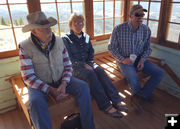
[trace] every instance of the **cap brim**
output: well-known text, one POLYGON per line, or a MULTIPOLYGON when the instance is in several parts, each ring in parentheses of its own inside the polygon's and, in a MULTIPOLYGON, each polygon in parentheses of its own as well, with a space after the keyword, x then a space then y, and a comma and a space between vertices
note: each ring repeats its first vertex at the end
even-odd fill
POLYGON ((147 10, 143 8, 143 11, 146 12, 147 12, 147 10))
POLYGON ((30 24, 26 25, 22 28, 22 32, 27 32, 37 28, 47 28, 53 26, 57 24, 57 20, 51 17, 47 19, 49 22, 50 23, 42 25, 38 24, 30 24))

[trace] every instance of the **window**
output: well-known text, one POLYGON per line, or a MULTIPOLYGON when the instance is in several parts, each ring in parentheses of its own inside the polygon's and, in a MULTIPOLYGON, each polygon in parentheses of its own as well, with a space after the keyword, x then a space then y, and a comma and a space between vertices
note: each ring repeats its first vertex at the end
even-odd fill
POLYGON ((47 17, 51 17, 49 16, 56 18, 58 22, 58 24, 52 27, 53 32, 54 32, 58 35, 62 35, 69 32, 69 28, 68 23, 71 13, 75 12, 79 14, 84 14, 83 9, 83 4, 84 4, 83 0, 40 0, 41 4, 41 10, 45 13, 47 17))
POLYGON ((170 9, 171 15, 168 21, 168 26, 167 35, 167 39, 165 39, 174 43, 180 43, 180 14, 179 16, 180 8, 180 0, 172 0, 174 1, 170 3, 170 9))
POLYGON ((0 58, 14 56, 18 54, 18 44, 29 36, 29 33, 22 33, 21 29, 24 24, 27 24, 26 18, 28 11, 32 12, 40 9, 49 17, 51 16, 57 19, 58 24, 52 27, 53 32, 57 35, 61 36, 65 33, 69 33, 69 28, 68 23, 71 13, 76 12, 84 15, 86 19, 85 27, 86 31, 91 37, 95 41, 101 40, 109 38, 112 31, 115 26, 129 19, 128 12, 130 8, 133 4, 140 4, 149 11, 145 15, 143 23, 149 26, 151 30, 152 34, 152 41, 171 48, 180 49, 180 18, 179 14, 180 10, 180 0, 15 0, 0 0, 0 58), (29 6, 26 5, 29 4, 29 6))
POLYGON ((19 49, 17 47, 20 42, 25 39, 29 35, 26 33, 22 33, 22 31, 21 30, 23 25, 27 23, 26 18, 25 18, 28 13, 27 9, 27 5, 26 0, 20 0, 16 1, 12 0, 1 0, 0 3, 0 52, 3 52, 15 50, 19 49))
POLYGON ((151 30, 151 35, 153 38, 157 38, 158 27, 159 23, 160 9, 161 4, 161 0, 131 0, 131 6, 135 4, 139 4, 143 6, 143 8, 147 9, 148 12, 146 13, 145 11, 145 15, 143 23, 149 26, 151 30))
POLYGON ((116 25, 123 22, 123 11, 122 6, 123 8, 122 1, 120 0, 93 0, 93 9, 94 27, 94 36, 109 34, 110 34, 115 26, 116 25))

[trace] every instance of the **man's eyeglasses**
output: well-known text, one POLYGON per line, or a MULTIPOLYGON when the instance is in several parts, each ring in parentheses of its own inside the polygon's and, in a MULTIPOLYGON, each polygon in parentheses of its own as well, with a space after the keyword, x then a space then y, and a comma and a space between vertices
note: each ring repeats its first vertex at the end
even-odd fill
POLYGON ((82 22, 76 22, 72 23, 76 26, 79 25, 84 25, 84 23, 82 22))
POLYGON ((135 13, 135 16, 138 17, 144 17, 146 15, 142 13, 135 13))

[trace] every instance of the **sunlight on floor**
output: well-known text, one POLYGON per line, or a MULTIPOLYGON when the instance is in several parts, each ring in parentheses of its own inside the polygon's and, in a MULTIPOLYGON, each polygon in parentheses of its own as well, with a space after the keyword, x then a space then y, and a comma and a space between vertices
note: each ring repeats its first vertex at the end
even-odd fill
POLYGON ((126 96, 120 92, 119 93, 119 94, 121 97, 126 98, 126 96))
POLYGON ((104 71, 112 78, 114 78, 117 77, 106 70, 104 71))
POLYGON ((125 90, 123 91, 130 95, 133 95, 127 90, 125 90))

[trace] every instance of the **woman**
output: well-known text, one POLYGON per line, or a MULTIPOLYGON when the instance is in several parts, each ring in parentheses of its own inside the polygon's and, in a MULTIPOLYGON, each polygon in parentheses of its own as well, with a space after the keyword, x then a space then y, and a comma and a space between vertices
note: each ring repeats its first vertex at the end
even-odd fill
POLYGON ((78 78, 84 80, 88 82, 91 93, 94 98, 95 99, 100 110, 102 110, 111 117, 120 118, 124 116, 120 112, 123 111, 127 112, 128 110, 126 107, 121 104, 122 99, 120 97, 112 82, 103 69, 101 68, 96 64, 95 64, 93 60, 94 56, 94 50, 90 41, 90 37, 86 34, 82 32, 82 30, 84 26, 84 17, 75 13, 73 14, 72 14, 69 21, 70 33, 65 35, 63 38, 64 43, 68 51, 73 67, 73 75, 78 78))

